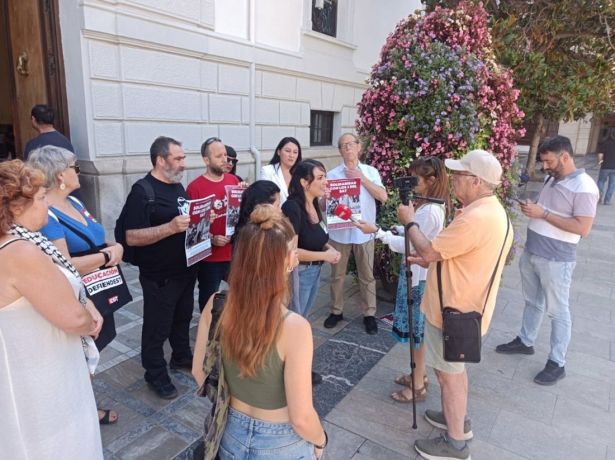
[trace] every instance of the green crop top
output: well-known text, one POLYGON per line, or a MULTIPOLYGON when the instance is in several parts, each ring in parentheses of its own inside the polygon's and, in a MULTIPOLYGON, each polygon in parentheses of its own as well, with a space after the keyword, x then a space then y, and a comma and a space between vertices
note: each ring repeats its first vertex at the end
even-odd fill
MULTIPOLYGON (((222 352, 222 360, 226 381, 228 385, 231 396, 249 405, 260 409, 271 410, 279 409, 287 406, 284 382, 284 363, 281 359, 278 353, 276 344, 273 344, 270 351, 265 360, 263 367, 257 370, 257 376, 253 378, 241 378, 239 366, 235 362, 228 358, 222 352)), ((290 310, 284 315, 283 320, 292 312, 290 310)))

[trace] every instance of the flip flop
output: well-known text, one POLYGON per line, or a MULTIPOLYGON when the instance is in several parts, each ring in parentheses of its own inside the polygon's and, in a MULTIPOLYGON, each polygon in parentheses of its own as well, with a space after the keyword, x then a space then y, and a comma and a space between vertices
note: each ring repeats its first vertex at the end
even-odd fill
POLYGON ((118 421, 118 417, 116 412, 116 417, 115 420, 111 421, 110 418, 110 414, 111 412, 115 412, 111 410, 105 410, 99 409, 97 410, 103 411, 105 415, 101 418, 99 418, 99 424, 102 425, 107 425, 114 424, 118 421))

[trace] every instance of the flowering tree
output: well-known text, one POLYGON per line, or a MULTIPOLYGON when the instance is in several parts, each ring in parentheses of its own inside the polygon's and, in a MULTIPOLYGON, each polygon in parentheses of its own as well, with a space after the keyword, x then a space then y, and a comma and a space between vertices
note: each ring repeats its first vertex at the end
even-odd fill
MULTIPOLYGON (((582 119, 590 113, 597 117, 615 110, 615 71, 615 2, 611 0, 534 0, 530 1, 510 0, 488 0, 485 5, 493 26, 494 50, 498 62, 512 70, 515 84, 521 91, 518 103, 529 120, 536 123, 527 164, 528 171, 534 179, 536 154, 540 138, 544 133, 547 120, 570 121, 582 119)), ((439 6, 456 7, 460 0, 423 0, 428 12, 439 6)))
MULTIPOLYGON (((391 184, 393 178, 407 175, 409 166, 416 157, 423 155, 435 155, 441 158, 459 158, 472 149, 489 150, 497 157, 503 168, 503 184, 495 192, 511 218, 515 185, 518 173, 515 158, 515 143, 523 134, 523 129, 517 129, 524 115, 515 104, 520 91, 514 89, 510 71, 503 70, 495 61, 488 23, 488 16, 481 4, 461 2, 455 9, 437 8, 423 18, 418 12, 401 21, 389 36, 368 80, 369 87, 359 104, 360 119, 356 127, 368 152, 367 161, 379 170, 386 184, 391 184)), ((385 249, 381 249, 378 254, 379 262, 376 269, 382 282, 396 281, 398 265, 394 256, 385 249)), ((394 210, 397 205, 396 200, 389 200, 380 210, 380 222, 385 225, 392 224, 396 219, 394 210)))
POLYGON ((514 90, 510 72, 505 71, 495 62, 488 24, 488 16, 482 6, 463 2, 455 9, 437 8, 423 18, 418 12, 401 21, 389 36, 368 81, 369 87, 359 104, 360 119, 357 123, 357 130, 364 139, 368 153, 368 162, 377 168, 388 185, 394 177, 406 175, 412 160, 421 155, 436 155, 442 158, 459 158, 472 149, 483 149, 493 152, 503 166, 504 181, 496 193, 507 209, 511 208, 517 171, 515 167, 515 142, 524 133, 516 127, 524 116, 515 103, 520 91, 514 90))

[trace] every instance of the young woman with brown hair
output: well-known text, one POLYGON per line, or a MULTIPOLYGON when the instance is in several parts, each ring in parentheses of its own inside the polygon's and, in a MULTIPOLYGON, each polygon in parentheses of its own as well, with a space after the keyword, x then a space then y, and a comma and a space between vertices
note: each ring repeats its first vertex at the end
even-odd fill
MULTIPOLYGON (((217 328, 220 339, 225 377, 231 397, 228 417, 218 453, 220 460, 257 458, 262 459, 293 460, 298 458, 313 459, 319 457, 326 442, 326 436, 312 402, 312 388, 310 375, 313 351, 311 326, 305 319, 287 309, 285 302, 288 297, 288 276, 298 264, 295 234, 289 221, 272 205, 264 204, 256 207, 247 223, 238 234, 234 256, 229 275, 229 292, 217 328)), ((202 368, 211 319, 213 299, 209 300, 201 317, 194 354, 193 375, 200 386, 206 377, 202 368)))
MULTIPOLYGON (((424 314, 420 311, 420 306, 427 276, 427 269, 416 265, 412 265, 412 306, 413 314, 412 335, 408 329, 407 284, 406 273, 406 264, 402 262, 398 284, 392 334, 394 338, 403 343, 408 343, 411 335, 415 349, 416 373, 416 390, 413 396, 411 389, 411 375, 401 375, 395 378, 395 383, 406 387, 401 391, 394 392, 390 395, 396 402, 407 403, 411 402, 413 397, 419 402, 426 400, 428 383, 425 367, 423 340, 424 323, 425 319, 424 314)), ((434 156, 425 156, 417 159, 410 165, 410 173, 418 177, 419 183, 414 190, 417 195, 441 199, 445 201, 447 209, 449 207, 450 195, 448 177, 443 162, 434 156)), ((427 202, 423 200, 417 200, 415 204, 416 210, 415 221, 420 227, 422 232, 431 240, 442 230, 445 218, 445 206, 427 202)), ((405 253, 405 242, 403 236, 395 236, 390 232, 380 230, 373 224, 360 221, 357 225, 364 233, 375 233, 375 237, 382 240, 386 244, 395 252, 405 253)), ((397 227, 398 234, 403 235, 404 227, 397 227)))

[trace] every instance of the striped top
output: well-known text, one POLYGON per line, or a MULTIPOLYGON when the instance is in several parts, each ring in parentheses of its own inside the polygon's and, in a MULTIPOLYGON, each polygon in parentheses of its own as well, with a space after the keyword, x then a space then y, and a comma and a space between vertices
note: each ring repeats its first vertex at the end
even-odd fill
MULTIPOLYGON (((599 195, 597 186, 593 179, 582 169, 577 169, 576 171, 560 179, 547 178, 538 198, 537 203, 551 213, 565 218, 576 217, 595 217, 599 195)), ((526 248, 530 253, 540 256, 552 261, 571 262, 576 261, 576 253, 580 235, 560 229, 540 218, 531 218, 528 226, 526 248)))

